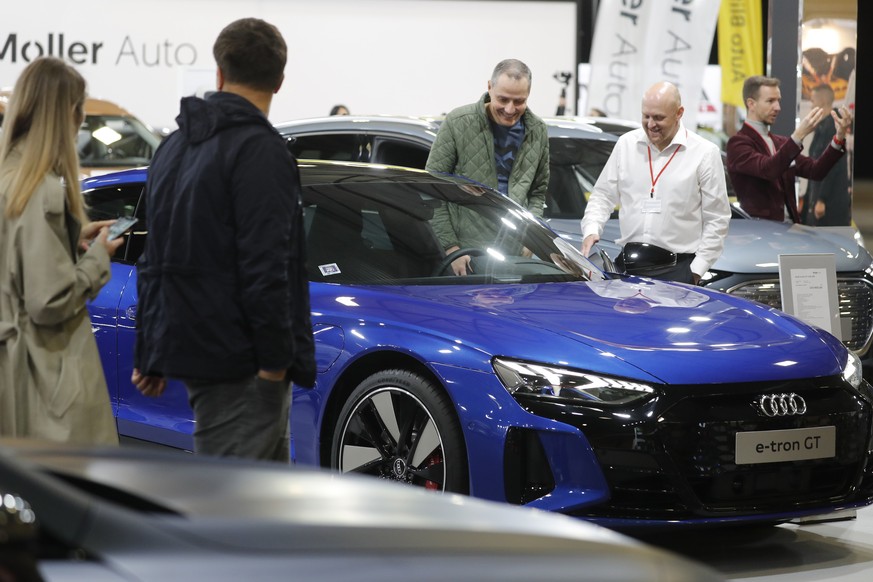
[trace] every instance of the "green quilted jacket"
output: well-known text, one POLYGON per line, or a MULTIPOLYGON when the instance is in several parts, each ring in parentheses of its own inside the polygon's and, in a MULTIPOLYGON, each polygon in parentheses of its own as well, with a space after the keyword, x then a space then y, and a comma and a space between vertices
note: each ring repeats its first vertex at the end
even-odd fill
MULTIPOLYGON (((431 172, 440 172, 460 175, 496 189, 498 185, 493 138, 484 104, 489 101, 489 96, 486 92, 478 102, 460 107, 450 112, 441 126, 432 148, 425 168, 431 172)), ((542 216, 549 179, 549 154, 547 128, 543 121, 528 109, 524 114, 525 135, 513 167, 509 182, 509 197, 528 209, 537 216, 542 216)))

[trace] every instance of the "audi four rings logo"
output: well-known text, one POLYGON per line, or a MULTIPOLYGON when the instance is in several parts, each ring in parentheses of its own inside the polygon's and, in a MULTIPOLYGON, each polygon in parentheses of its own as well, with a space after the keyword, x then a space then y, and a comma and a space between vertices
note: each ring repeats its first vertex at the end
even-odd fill
POLYGON ((760 413, 767 417, 802 415, 807 411, 807 406, 803 397, 795 393, 783 393, 779 394, 773 394, 763 395, 757 398, 755 402, 760 413))

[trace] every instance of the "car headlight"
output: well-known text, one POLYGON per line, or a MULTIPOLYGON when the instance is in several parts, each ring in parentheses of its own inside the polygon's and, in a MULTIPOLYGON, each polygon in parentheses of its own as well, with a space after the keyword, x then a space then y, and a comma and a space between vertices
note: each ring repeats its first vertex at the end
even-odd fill
POLYGON ((493 364, 496 374, 508 391, 515 397, 567 401, 578 404, 606 405, 610 406, 625 405, 649 398, 655 393, 655 388, 646 384, 582 371, 542 364, 495 358, 493 364))
POLYGON ((863 377, 862 375, 863 371, 861 360, 854 352, 849 351, 847 360, 842 373, 843 379, 847 382, 854 388, 859 388, 863 377))

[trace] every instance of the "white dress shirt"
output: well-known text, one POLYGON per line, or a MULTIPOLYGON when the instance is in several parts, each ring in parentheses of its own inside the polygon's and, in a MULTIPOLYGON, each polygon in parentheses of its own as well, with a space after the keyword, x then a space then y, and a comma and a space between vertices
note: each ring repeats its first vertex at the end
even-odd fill
POLYGON ((620 206, 619 219, 621 236, 616 242, 621 245, 630 242, 650 243, 678 253, 695 253, 690 271, 702 277, 721 255, 728 230, 731 213, 726 189, 725 174, 718 146, 686 129, 681 124, 670 145, 660 152, 651 143, 641 127, 620 137, 593 189, 581 224, 583 239, 591 234, 602 235, 603 226, 616 206, 620 206), (651 169, 647 151, 651 153, 651 169))

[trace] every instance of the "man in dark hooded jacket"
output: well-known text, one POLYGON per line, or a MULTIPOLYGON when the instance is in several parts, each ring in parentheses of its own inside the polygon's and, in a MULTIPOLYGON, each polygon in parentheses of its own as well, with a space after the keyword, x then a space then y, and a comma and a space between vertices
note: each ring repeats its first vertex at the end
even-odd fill
POLYGON ((184 381, 195 418, 195 448, 197 453, 289 461, 290 381, 306 387, 314 385, 315 365, 305 261, 300 183, 296 162, 267 118, 272 98, 282 84, 288 49, 277 27, 250 17, 231 23, 218 35, 213 51, 218 66, 217 91, 205 100, 194 97, 182 98, 177 131, 165 139, 153 158, 146 187, 147 246, 138 266, 138 293, 137 336, 133 382, 148 397, 163 393, 168 376, 184 381))

